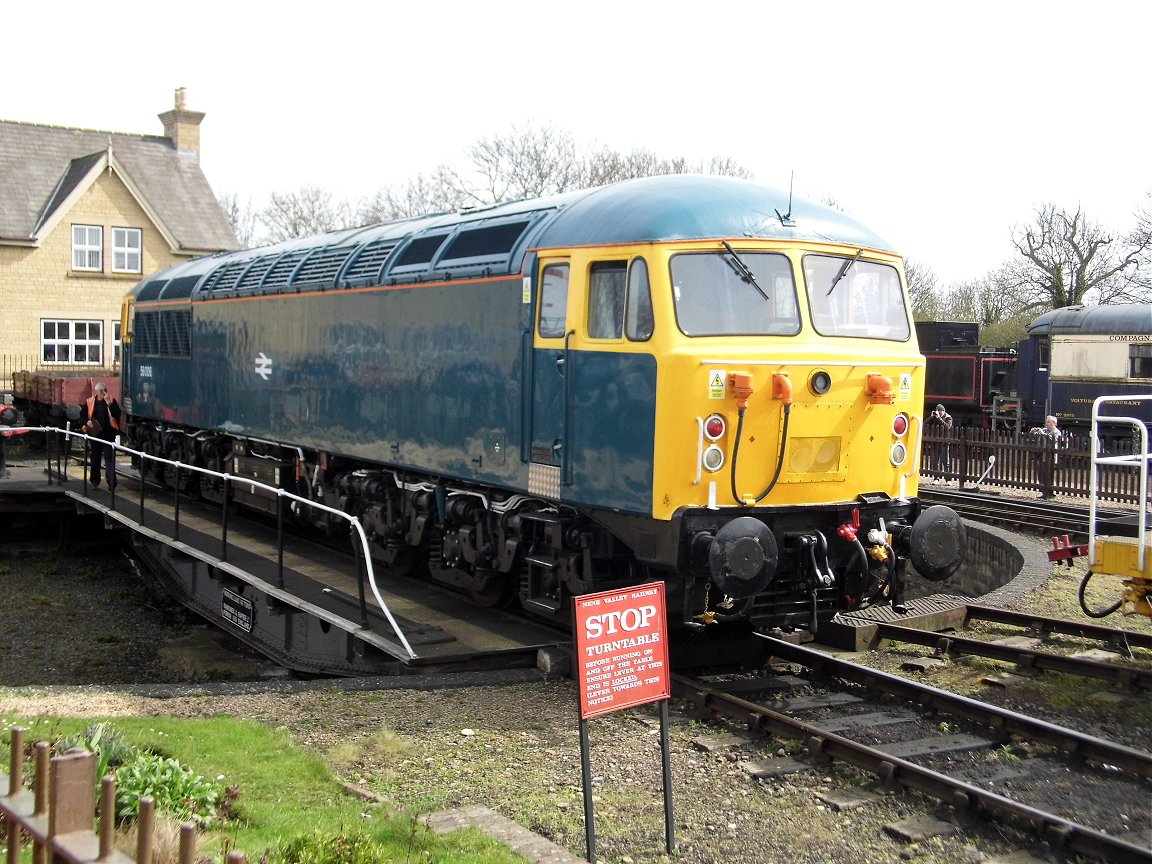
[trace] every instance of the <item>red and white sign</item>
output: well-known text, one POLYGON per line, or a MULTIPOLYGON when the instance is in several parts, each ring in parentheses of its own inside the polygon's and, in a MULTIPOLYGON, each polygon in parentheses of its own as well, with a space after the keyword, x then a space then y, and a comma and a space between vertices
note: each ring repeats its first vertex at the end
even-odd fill
POLYGON ((670 697, 670 688, 664 584, 660 582, 619 590, 574 597, 574 615, 578 672, 581 696, 581 715, 584 719, 670 697))

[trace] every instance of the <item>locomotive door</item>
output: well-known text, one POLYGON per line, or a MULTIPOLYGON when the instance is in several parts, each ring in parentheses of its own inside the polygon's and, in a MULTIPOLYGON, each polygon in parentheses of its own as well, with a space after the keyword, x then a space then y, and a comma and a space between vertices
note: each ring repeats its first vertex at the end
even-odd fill
POLYGON ((558 499, 560 484, 568 480, 568 387, 570 380, 568 365, 568 342, 571 332, 567 325, 567 310, 570 266, 566 260, 541 261, 537 303, 537 317, 533 351, 531 449, 529 472, 529 489, 535 493, 558 499))

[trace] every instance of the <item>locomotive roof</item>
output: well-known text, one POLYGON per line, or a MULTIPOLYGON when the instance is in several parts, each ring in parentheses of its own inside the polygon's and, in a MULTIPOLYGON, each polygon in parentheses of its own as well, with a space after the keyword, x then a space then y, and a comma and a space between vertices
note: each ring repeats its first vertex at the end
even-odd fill
POLYGON ((1079 305, 1069 306, 1047 312, 1034 319, 1027 327, 1029 335, 1091 334, 1096 335, 1123 334, 1152 334, 1152 304, 1148 303, 1130 304, 1109 304, 1089 306, 1079 305))
POLYGON ((680 240, 747 237, 840 243, 857 248, 891 251, 891 246, 864 226, 839 211, 750 181, 707 175, 666 175, 632 180, 601 187, 455 213, 426 216, 286 241, 275 245, 209 256, 178 264, 147 277, 135 288, 137 301, 337 288, 519 274, 528 250, 680 240))

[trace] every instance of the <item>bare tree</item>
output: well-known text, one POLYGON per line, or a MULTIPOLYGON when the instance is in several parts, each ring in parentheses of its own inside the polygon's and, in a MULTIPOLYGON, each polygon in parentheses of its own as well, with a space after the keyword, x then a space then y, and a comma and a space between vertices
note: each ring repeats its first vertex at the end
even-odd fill
POLYGON ((928 321, 940 319, 941 299, 938 289, 940 284, 937 277, 930 267, 912 259, 905 259, 905 271, 910 299, 914 316, 917 320, 928 321))
POLYGON ((251 204, 251 200, 244 204, 240 204, 239 197, 236 193, 222 193, 217 199, 233 232, 241 246, 245 248, 251 247, 255 238, 257 215, 251 204))
POLYGON ((1078 207, 1072 214, 1048 203, 1037 210, 1033 224, 1013 231, 1013 243, 1020 255, 1016 262, 1015 277, 1023 291, 1020 297, 1032 310, 1053 309, 1088 301, 1103 303, 1134 300, 1129 272, 1134 271, 1140 257, 1148 248, 1146 234, 1142 243, 1114 237, 1086 217, 1078 207))
POLYGON ((1127 239, 1128 246, 1139 250, 1135 266, 1128 275, 1130 279, 1130 289, 1136 300, 1140 302, 1152 301, 1152 190, 1145 194, 1145 202, 1135 213, 1136 226, 1127 239))
POLYGON ((422 215, 456 211, 475 203, 474 196, 461 191, 461 184, 456 174, 442 165, 432 175, 418 174, 402 185, 380 189, 375 195, 361 203, 357 210, 357 221, 363 224, 390 221, 422 215))
POLYGON ((351 225, 355 222, 347 202, 333 201, 331 193, 314 186, 305 186, 293 192, 272 193, 268 205, 260 211, 259 217, 269 243, 326 232, 351 225))
POLYGON ((475 196, 477 204, 488 204, 500 201, 533 198, 577 188, 579 173, 579 160, 575 143, 568 133, 545 126, 514 129, 510 133, 482 139, 468 149, 467 153, 478 181, 477 186, 469 191, 475 196))
POLYGON ((644 149, 625 153, 604 147, 580 149, 569 133, 546 126, 520 129, 479 140, 466 151, 468 167, 464 172, 442 165, 430 174, 419 174, 403 184, 384 188, 355 206, 332 199, 330 194, 310 185, 293 192, 272 194, 270 203, 257 214, 268 240, 275 241, 354 225, 485 206, 505 201, 539 197, 638 177, 676 173, 707 173, 749 178, 752 174, 730 158, 720 156, 694 163, 682 157, 664 158, 644 149))

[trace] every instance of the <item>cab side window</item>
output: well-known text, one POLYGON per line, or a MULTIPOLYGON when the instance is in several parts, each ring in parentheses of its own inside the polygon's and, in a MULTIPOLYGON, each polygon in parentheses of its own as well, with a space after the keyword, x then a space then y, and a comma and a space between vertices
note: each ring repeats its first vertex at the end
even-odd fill
POLYGON ((538 331, 540 338, 556 338, 565 336, 567 303, 569 280, 569 264, 550 264, 543 269, 541 280, 538 331))
POLYGON ((628 275, 626 314, 626 336, 633 341, 646 341, 652 337, 654 319, 652 307, 651 292, 647 265, 644 259, 638 257, 632 261, 628 275))
POLYGON ((589 277, 588 337, 595 339, 620 339, 624 334, 631 341, 645 341, 652 336, 653 319, 650 287, 646 262, 641 258, 636 258, 631 263, 624 261, 594 262, 591 267, 589 277))
POLYGON ((594 339, 619 339, 622 333, 625 303, 627 274, 627 261, 612 261, 608 262, 593 262, 589 276, 588 336, 594 339))

